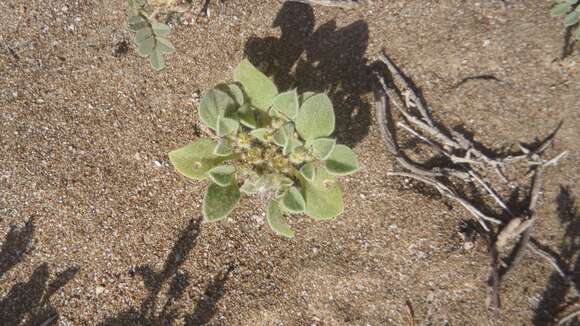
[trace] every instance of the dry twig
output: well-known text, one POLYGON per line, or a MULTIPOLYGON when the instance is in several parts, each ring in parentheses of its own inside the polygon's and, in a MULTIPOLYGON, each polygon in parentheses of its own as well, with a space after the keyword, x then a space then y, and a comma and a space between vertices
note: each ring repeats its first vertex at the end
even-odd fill
POLYGON ((556 165, 568 152, 563 152, 552 159, 544 160, 541 156, 549 148, 562 124, 561 122, 534 150, 520 144, 520 152, 501 156, 491 156, 478 149, 475 144, 457 131, 446 131, 433 122, 429 112, 411 84, 388 57, 382 53, 378 58, 386 66, 393 79, 393 86, 387 84, 381 74, 377 73, 379 84, 376 107, 379 130, 388 150, 394 155, 397 161, 407 172, 391 172, 387 174, 416 179, 435 188, 443 195, 461 204, 481 225, 489 246, 491 273, 489 279, 491 301, 496 308, 500 307, 499 285, 501 276, 498 270, 500 259, 499 250, 519 238, 520 242, 513 253, 512 267, 518 260, 521 249, 526 248, 546 259, 574 290, 574 295, 579 295, 570 277, 559 265, 557 259, 537 245, 537 241, 531 237, 531 231, 537 216, 536 212, 542 186, 545 167, 556 165), (533 176, 527 210, 520 212, 513 212, 490 182, 486 180, 479 171, 484 169, 486 175, 490 172, 497 174, 504 183, 508 181, 504 171, 506 164, 524 160, 533 170, 533 176), (435 153, 447 157, 453 164, 453 166, 428 168, 409 159, 399 148, 396 142, 394 131, 396 125, 428 145, 435 153), (506 212, 510 219, 507 223, 482 212, 478 205, 463 197, 451 187, 451 177, 480 188, 492 198, 502 211, 506 212), (391 102, 407 123, 393 121, 389 110, 391 102), (402 85, 403 90, 397 92, 396 83, 402 85), (499 231, 494 225, 503 227, 499 231))
POLYGON ((575 318, 576 318, 580 317, 580 309, 579 309, 575 311, 562 318, 559 320, 557 325, 563 325, 570 321, 571 321, 575 318))
POLYGON ((345 9, 353 9, 359 5, 360 4, 356 1, 352 0, 285 0, 288 2, 295 2, 313 5, 318 5, 332 7, 337 7, 345 9))

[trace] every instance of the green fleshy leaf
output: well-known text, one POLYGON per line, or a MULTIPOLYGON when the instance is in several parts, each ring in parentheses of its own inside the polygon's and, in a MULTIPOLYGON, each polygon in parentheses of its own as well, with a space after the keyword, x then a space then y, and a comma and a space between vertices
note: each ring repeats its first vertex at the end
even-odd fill
POLYGON ((151 21, 151 26, 155 34, 155 35, 163 37, 167 36, 170 32, 170 28, 168 25, 155 21, 151 21))
POLYGON ((292 186, 294 183, 295 182, 291 179, 287 177, 282 177, 280 181, 280 185, 286 187, 286 188, 292 186))
POLYGON ((272 110, 291 120, 295 118, 298 112, 299 105, 298 102, 298 96, 296 90, 293 90, 278 94, 273 100, 272 110))
POLYGON ((214 154, 218 156, 228 156, 232 154, 233 152, 231 144, 228 141, 221 139, 215 147, 214 150, 214 154))
POLYGON ((156 40, 152 37, 145 39, 138 43, 137 50, 138 55, 142 57, 146 57, 151 56, 154 51, 155 41, 156 40))
POLYGON ((276 130, 273 135, 273 138, 272 138, 275 144, 281 147, 284 147, 286 144, 288 140, 286 136, 286 134, 283 128, 279 128, 281 129, 276 130))
POLYGON ((572 26, 576 24, 580 21, 580 12, 575 10, 567 15, 564 20, 564 25, 567 27, 572 26))
POLYGON ((203 211, 204 219, 209 222, 223 219, 229 215, 239 200, 240 196, 240 192, 238 186, 234 183, 226 187, 220 186, 214 183, 211 183, 208 188, 203 200, 203 211))
POLYGON ((217 123, 217 131, 216 131, 218 136, 221 137, 228 135, 236 134, 240 126, 239 122, 231 118, 219 117, 217 123))
POLYGON ((241 86, 237 83, 231 83, 227 84, 220 84, 215 87, 229 94, 240 106, 244 105, 245 100, 244 99, 244 91, 243 91, 241 86))
POLYGON ((330 155, 334 149, 336 143, 336 139, 324 138, 320 138, 313 141, 311 147, 312 145, 312 152, 313 156, 319 160, 326 160, 330 155))
POLYGON ((289 226, 285 217, 277 202, 272 199, 268 205, 267 212, 267 220, 270 227, 276 234, 289 238, 294 238, 294 233, 289 226))
POLYGON ((168 39, 162 37, 158 37, 156 38, 157 44, 157 49, 162 53, 172 53, 176 51, 175 47, 173 45, 168 39))
POLYGON ((165 60, 162 53, 156 48, 151 54, 150 57, 150 61, 151 65, 154 69, 158 71, 164 68, 165 66, 165 60))
POLYGON ((273 98, 277 95, 278 91, 274 83, 266 76, 255 67, 246 59, 241 62, 236 68, 234 72, 234 80, 235 80, 241 83, 252 105, 258 109, 267 112, 272 103, 273 98))
POLYGON ((309 97, 301 107, 296 118, 296 129, 303 139, 308 143, 318 138, 327 137, 331 135, 334 130, 335 124, 335 118, 332 104, 329 98, 326 94, 322 93, 309 97))
POLYGON ((288 187, 280 186, 276 191, 274 195, 275 198, 280 198, 284 196, 287 192, 288 191, 288 187))
POLYGON ((143 16, 139 15, 134 15, 128 18, 127 24, 128 28, 132 31, 135 32, 145 27, 148 27, 149 25, 147 21, 143 16))
POLYGON ((575 34, 575 38, 580 41, 580 26, 578 29, 577 27, 575 34))
POLYGON ((301 106, 307 99, 316 94, 317 93, 313 92, 307 91, 309 92, 304 92, 303 94, 299 95, 299 102, 301 106))
POLYGON ((270 188, 271 184, 272 186, 272 181, 270 175, 262 175, 256 180, 255 185, 258 190, 259 191, 261 191, 270 188))
POLYGON ((300 172, 302 176, 303 177, 308 181, 312 182, 314 180, 315 176, 315 167, 313 163, 306 163, 301 167, 300 172))
POLYGON ((281 205, 287 210, 294 213, 299 213, 304 211, 305 207, 305 202, 304 198, 300 192, 296 187, 290 187, 286 192, 283 197, 281 201, 281 205))
POLYGON ((208 175, 211 180, 216 184, 223 187, 227 186, 233 183, 234 181, 233 173, 235 172, 235 167, 230 165, 222 165, 215 167, 208 171, 208 175))
POLYGON ((263 142, 268 142, 268 139, 271 134, 271 130, 267 128, 260 128, 250 131, 250 135, 255 138, 263 142))
POLYGON ((257 127, 257 123, 256 118, 249 104, 245 103, 247 104, 242 105, 238 111, 236 113, 241 123, 247 127, 251 129, 253 129, 257 127))
POLYGON ((215 89, 210 89, 201 101, 198 112, 201 120, 205 125, 214 130, 217 130, 217 121, 219 116, 227 116, 236 109, 236 103, 233 98, 226 93, 218 89, 214 88, 215 89))
POLYGON ((304 145, 302 141, 299 140, 294 137, 292 137, 288 139, 283 149, 283 155, 288 155, 292 153, 298 148, 304 145))
POLYGON ((143 9, 146 3, 145 4, 145 0, 129 0, 127 1, 130 8, 136 11, 143 9))
POLYGON ((303 193, 306 204, 305 211, 306 214, 314 219, 320 220, 323 219, 331 219, 341 214, 343 210, 342 193, 340 186, 335 177, 327 173, 324 168, 316 168, 315 177, 313 181, 309 182, 303 179, 302 184, 303 193))
POLYGON ((181 148, 170 152, 169 155, 170 160, 176 170, 181 174, 192 179, 199 180, 205 179, 207 171, 208 171, 228 158, 216 156, 213 151, 216 145, 214 141, 206 138, 202 138, 194 141, 181 148))
POLYGON ((152 38, 153 37, 153 33, 152 29, 148 26, 146 26, 136 31, 134 39, 134 42, 138 45, 148 38, 152 38))
POLYGON ((348 175, 353 173, 357 171, 359 167, 358 160, 353 150, 348 147, 344 145, 336 145, 334 149, 328 158, 325 162, 325 166, 328 171, 332 174, 337 175, 348 175))
POLYGON ((557 17, 562 16, 566 14, 570 11, 572 10, 572 4, 569 4, 568 2, 564 2, 556 5, 551 9, 550 13, 552 17, 557 17))
POLYGON ((245 194, 250 195, 256 194, 258 192, 258 188, 257 188, 255 183, 247 179, 246 179, 243 184, 240 188, 240 191, 245 194))

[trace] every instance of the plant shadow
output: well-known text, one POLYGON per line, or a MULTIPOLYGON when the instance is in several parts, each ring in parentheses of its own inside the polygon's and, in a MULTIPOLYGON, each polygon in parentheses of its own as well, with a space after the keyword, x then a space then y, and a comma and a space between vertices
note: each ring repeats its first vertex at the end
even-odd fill
MULTIPOLYGON (((98 325, 105 326, 138 325, 172 325, 176 323, 179 317, 176 304, 183 295, 190 282, 188 274, 180 269, 195 246, 200 232, 200 219, 192 219, 182 232, 165 261, 163 269, 156 273, 150 265, 140 266, 130 271, 134 275, 142 277, 148 293, 147 297, 143 300, 139 308, 132 307, 112 317, 107 318, 98 325), (163 303, 161 297, 165 298, 163 303)), ((189 315, 185 315, 185 325, 203 325, 209 322, 217 312, 216 305, 223 295, 225 284, 234 267, 228 267, 226 271, 209 283, 204 294, 195 305, 195 310, 189 315)))
MULTIPOLYGON (((54 325, 58 320, 59 315, 57 311, 50 303, 50 298, 75 277, 79 270, 79 267, 71 267, 60 273, 51 279, 48 264, 44 262, 34 270, 28 281, 15 283, 3 298, 0 298, 0 320, 3 325, 54 325)), ((0 281, 7 272, 13 268, 24 259, 25 255, 32 251, 31 245, 34 231, 34 222, 31 218, 25 225, 19 228, 11 226, 0 250, 0 281)))
POLYGON ((252 63, 265 73, 273 78, 277 86, 282 90, 296 88, 300 92, 310 91, 327 92, 333 103, 336 116, 336 135, 339 142, 352 146, 356 145, 367 135, 371 122, 370 105, 363 97, 372 90, 371 86, 372 74, 365 55, 368 44, 369 32, 367 23, 361 20, 344 27, 339 28, 334 20, 325 23, 316 29, 313 8, 307 4, 292 2, 285 2, 274 21, 272 26, 281 28, 280 38, 268 37, 263 38, 253 37, 248 40, 245 46, 245 54, 252 63))
MULTIPOLYGON (((576 256, 580 251, 580 214, 574 196, 569 188, 561 186, 559 194, 557 197, 557 214, 561 224, 565 227, 565 235, 559 248, 559 262, 567 275, 571 275, 571 282, 578 288, 580 285, 580 259, 576 256)), ((567 301, 568 292, 571 292, 571 285, 564 282, 559 274, 554 271, 549 278, 548 283, 541 300, 535 312, 533 323, 535 325, 547 325, 553 323, 557 315, 569 305, 575 303, 567 301)), ((568 322, 568 325, 577 325, 580 321, 578 317, 568 322)))

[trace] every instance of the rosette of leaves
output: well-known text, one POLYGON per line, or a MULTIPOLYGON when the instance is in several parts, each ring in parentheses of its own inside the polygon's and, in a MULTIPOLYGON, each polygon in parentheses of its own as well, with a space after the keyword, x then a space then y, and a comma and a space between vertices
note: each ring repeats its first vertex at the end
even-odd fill
POLYGON ((343 211, 342 190, 337 177, 352 174, 360 167, 355 153, 345 145, 338 144, 331 136, 335 127, 335 117, 331 101, 325 93, 310 93, 298 94, 296 90, 280 92, 271 80, 257 69, 246 59, 235 68, 233 82, 219 85, 208 91, 202 100, 198 111, 199 117, 215 134, 215 138, 201 138, 169 153, 169 157, 176 170, 183 175, 194 180, 209 180, 209 186, 203 200, 203 215, 206 221, 216 221, 226 218, 237 204, 242 194, 259 196, 265 201, 268 225, 278 234, 290 238, 294 235, 286 219, 288 215, 303 213, 317 220, 334 219, 343 211))
MULTIPOLYGON (((571 27, 578 24, 580 21, 580 0, 558 0, 556 5, 552 9, 550 14, 554 17, 560 17, 564 16, 564 27, 571 27)), ((577 28, 575 32, 575 38, 580 41, 580 28, 577 28)))
POLYGON ((146 4, 144 0, 129 0, 129 5, 131 9, 131 14, 128 20, 128 28, 135 33, 134 42, 137 48, 137 52, 140 56, 148 58, 152 67, 156 70, 162 70, 165 66, 165 61, 164 54, 175 52, 175 48, 167 37, 170 32, 170 26, 156 20, 156 11, 149 13, 146 9, 146 4))

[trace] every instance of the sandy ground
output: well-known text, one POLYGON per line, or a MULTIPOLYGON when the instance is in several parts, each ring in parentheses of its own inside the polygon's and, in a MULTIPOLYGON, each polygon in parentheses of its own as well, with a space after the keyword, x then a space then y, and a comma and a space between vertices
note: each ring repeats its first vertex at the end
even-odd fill
POLYGON ((488 261, 485 245, 480 240, 472 250, 465 250, 456 228, 469 214, 431 191, 385 175, 397 166, 380 141, 372 111, 371 64, 382 47, 420 87, 437 120, 473 133, 476 140, 491 148, 544 136, 561 120, 566 121, 550 154, 569 149, 570 155, 557 167, 549 170, 534 235, 561 256, 564 264, 578 279, 580 263, 575 264, 579 238, 580 168, 580 89, 577 44, 563 60, 564 33, 561 20, 549 17, 550 1, 470 1, 368 0, 355 10, 283 4, 279 1, 235 0, 211 1, 210 15, 189 26, 175 25, 171 39, 179 50, 168 57, 169 68, 155 73, 130 45, 131 35, 124 29, 125 1, 3 0, 0 4, 0 325, 38 325, 55 315, 52 325, 407 325, 406 299, 412 304, 418 325, 550 325, 566 302, 566 287, 546 262, 529 255, 502 283, 503 311, 497 316, 486 308, 488 261), (284 74, 299 59, 296 75, 300 89, 332 89, 338 120, 337 137, 357 151, 363 170, 343 180, 346 209, 337 221, 316 223, 305 217, 291 221, 298 235, 293 241, 274 236, 265 223, 261 202, 245 198, 228 222, 201 224, 200 203, 206 184, 188 181, 173 171, 166 153, 199 136, 196 114, 200 94, 232 75, 233 68, 246 55, 274 75, 279 85, 290 86, 284 74), (476 79, 457 85, 462 79, 479 75, 492 75, 498 80, 476 79))

